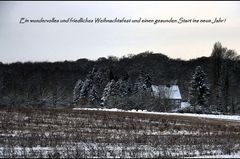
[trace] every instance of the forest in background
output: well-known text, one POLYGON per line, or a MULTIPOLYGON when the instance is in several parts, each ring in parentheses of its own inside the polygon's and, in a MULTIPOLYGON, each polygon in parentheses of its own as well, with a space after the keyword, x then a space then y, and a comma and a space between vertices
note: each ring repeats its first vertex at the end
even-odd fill
MULTIPOLYGON (((110 55, 108 58, 102 57, 95 61, 84 59, 80 59, 76 61, 50 62, 27 62, 23 63, 19 62, 8 64, 0 63, 0 106, 22 107, 71 107, 76 106, 74 94, 74 90, 79 82, 85 83, 88 78, 95 80, 96 92, 90 89, 91 93, 97 96, 97 101, 91 104, 95 107, 101 107, 101 98, 105 88, 109 83, 113 81, 117 82, 126 80, 133 86, 138 83, 139 77, 146 78, 154 85, 167 84, 178 84, 183 100, 189 101, 190 97, 189 93, 191 81, 196 67, 200 65, 206 76, 206 83, 209 88, 209 95, 207 105, 215 111, 226 113, 236 114, 240 114, 240 62, 239 57, 235 51, 222 46, 218 41, 214 45, 209 57, 202 57, 189 60, 173 59, 161 53, 146 52, 135 55, 130 55, 119 58, 110 55)), ((92 103, 88 101, 89 96, 84 100, 80 101, 77 105, 81 106, 92 103)), ((141 101, 145 109, 149 104, 149 100, 141 101)))

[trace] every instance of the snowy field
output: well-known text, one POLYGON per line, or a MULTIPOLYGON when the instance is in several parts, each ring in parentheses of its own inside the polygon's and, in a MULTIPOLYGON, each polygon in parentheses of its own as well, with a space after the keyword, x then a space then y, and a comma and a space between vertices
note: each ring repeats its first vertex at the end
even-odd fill
POLYGON ((44 157, 53 158, 132 158, 192 157, 208 157, 221 158, 225 157, 238 158, 240 153, 240 126, 239 117, 235 116, 198 115, 189 114, 167 113, 163 113, 140 111, 125 111, 117 109, 81 109, 77 108, 61 109, 14 109, 0 108, 0 158, 40 158, 44 157))
POLYGON ((125 112, 140 113, 151 114, 166 115, 183 116, 188 116, 192 117, 205 118, 217 119, 226 120, 231 120, 240 122, 240 116, 238 115, 221 115, 205 114, 201 114, 185 113, 173 113, 157 112, 150 112, 146 110, 139 110, 137 111, 133 109, 128 111, 114 108, 110 109, 94 108, 73 108, 73 110, 97 110, 102 111, 119 112, 125 112))
POLYGON ((240 153, 233 153, 235 154, 225 155, 214 155, 202 156, 190 157, 193 158, 240 158, 240 153))

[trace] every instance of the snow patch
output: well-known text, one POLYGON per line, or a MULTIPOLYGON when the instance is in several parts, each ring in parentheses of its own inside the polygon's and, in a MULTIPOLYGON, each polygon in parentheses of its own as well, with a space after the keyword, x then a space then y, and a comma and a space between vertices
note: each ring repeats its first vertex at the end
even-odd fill
POLYGON ((110 109, 102 108, 73 108, 73 110, 95 110, 102 111, 119 112, 128 112, 137 113, 152 114, 163 115, 167 115, 184 116, 196 117, 203 118, 209 118, 213 119, 228 120, 236 121, 240 122, 240 116, 238 115, 220 115, 206 114, 202 114, 186 113, 175 113, 159 112, 150 112, 146 110, 134 110, 136 109, 129 110, 125 110, 114 108, 110 109))
POLYGON ((216 155, 202 156, 190 157, 193 158, 240 158, 240 152, 237 153, 228 155, 216 155))
POLYGON ((181 109, 185 108, 190 106, 190 103, 188 102, 181 102, 181 109))

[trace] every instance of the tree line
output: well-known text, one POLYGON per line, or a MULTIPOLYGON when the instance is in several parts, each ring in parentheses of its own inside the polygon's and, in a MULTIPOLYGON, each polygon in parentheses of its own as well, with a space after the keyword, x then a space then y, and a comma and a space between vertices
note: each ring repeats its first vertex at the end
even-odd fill
POLYGON ((164 106, 160 107, 155 107, 160 101, 149 96, 148 89, 150 84, 156 85, 178 83, 183 100, 190 101, 192 105, 204 105, 210 109, 218 112, 231 113, 240 113, 240 99, 239 95, 240 79, 240 64, 239 57, 235 51, 222 46, 220 42, 214 44, 212 52, 209 57, 202 57, 189 60, 173 59, 160 53, 146 52, 135 55, 130 55, 119 58, 112 56, 106 58, 102 57, 95 61, 84 59, 80 59, 76 61, 52 62, 39 62, 35 63, 29 62, 23 63, 19 62, 15 63, 7 64, 0 63, 0 105, 18 107, 18 106, 33 107, 71 107, 75 105, 84 106, 88 105, 93 107, 100 106, 117 107, 126 109, 137 108, 162 111, 169 111, 164 106), (203 97, 198 97, 195 89, 199 89, 194 84, 193 75, 197 76, 196 72, 204 72, 206 85, 208 89, 207 93, 203 95, 206 99, 202 100, 203 97), (195 101, 194 98, 199 98, 200 103, 195 101))

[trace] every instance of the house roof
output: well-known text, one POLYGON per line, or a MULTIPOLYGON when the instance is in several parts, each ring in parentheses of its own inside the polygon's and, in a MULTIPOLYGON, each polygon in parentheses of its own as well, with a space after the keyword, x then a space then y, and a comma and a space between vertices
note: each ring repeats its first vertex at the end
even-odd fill
POLYGON ((160 96, 161 98, 174 99, 182 99, 178 85, 168 85, 170 86, 166 85, 152 85, 153 95, 156 96, 160 96))

